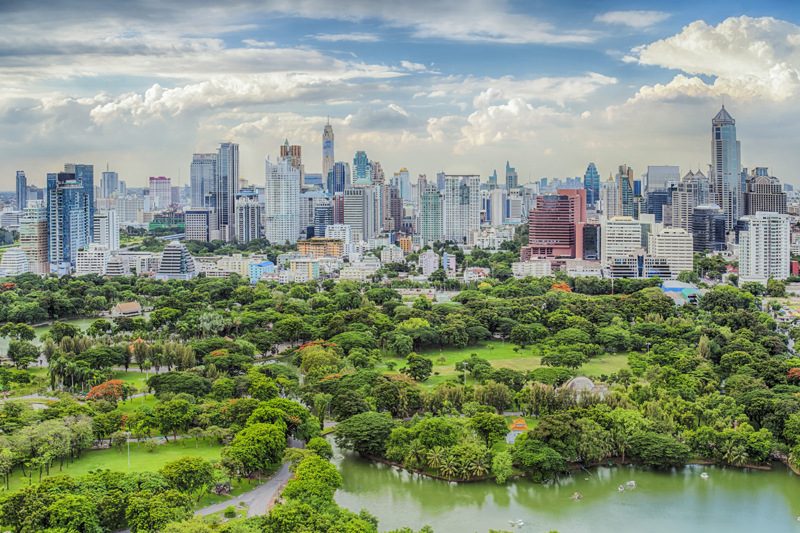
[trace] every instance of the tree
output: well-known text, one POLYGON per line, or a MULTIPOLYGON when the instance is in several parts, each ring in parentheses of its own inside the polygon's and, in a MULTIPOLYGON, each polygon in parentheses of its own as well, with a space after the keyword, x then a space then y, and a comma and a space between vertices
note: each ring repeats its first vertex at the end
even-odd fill
POLYGON ((664 467, 680 466, 685 464, 692 455, 688 447, 669 436, 650 432, 641 432, 633 437, 630 444, 631 456, 637 459, 647 466, 664 467))
POLYGON ((32 344, 26 341, 12 341, 9 343, 8 354, 8 358, 12 360, 17 367, 21 368, 25 368, 29 365, 37 360, 39 356, 39 350, 32 344))
POLYGON ((194 419, 194 411, 193 407, 188 401, 180 399, 173 399, 173 400, 156 404, 155 409, 155 419, 166 439, 170 432, 176 439, 178 433, 182 433, 186 431, 192 423, 194 419))
POLYGON ((186 372, 171 371, 151 376, 146 384, 158 394, 168 392, 176 394, 183 393, 189 394, 197 398, 205 396, 212 391, 212 385, 210 380, 198 375, 193 372, 186 372))
POLYGON ((767 282, 767 293, 772 297, 777 298, 782 297, 786 297, 786 291, 785 284, 781 281, 771 278, 767 282))
POLYGON ((413 302, 412 308, 417 310, 424 311, 429 311, 433 309, 433 306, 426 296, 421 295, 413 302))
POLYGON ((306 502, 317 508, 322 503, 332 501, 334 493, 342 486, 342 479, 335 465, 316 455, 310 455, 301 461, 298 465, 295 472, 295 479, 290 480, 282 495, 289 500, 296 500, 306 502))
POLYGON ((492 462, 492 473, 495 475, 497 484, 503 484, 513 471, 512 466, 512 456, 506 451, 502 451, 494 455, 492 462))
POLYGON ((251 370, 248 374, 248 380, 249 384, 248 389, 250 396, 261 401, 268 401, 279 396, 279 392, 278 387, 273 380, 267 377, 256 370, 251 370))
POLYGON ((553 479, 558 471, 562 471, 568 469, 568 464, 560 454, 552 448, 533 438, 526 438, 519 442, 521 437, 518 437, 514 447, 513 458, 515 463, 519 465, 522 470, 530 475, 532 481, 540 483, 550 479, 553 479))
POLYGON ((87 400, 103 400, 110 401, 115 403, 123 398, 125 385, 123 381, 115 379, 100 384, 93 387, 92 388, 87 395, 87 400))
POLYGON ((324 459, 330 461, 333 457, 332 446, 327 440, 321 437, 317 437, 311 439, 306 446, 306 450, 307 449, 312 451, 324 459))
POLYGON ((433 362, 429 359, 415 353, 411 353, 408 357, 408 364, 406 368, 406 373, 415 380, 421 382, 426 380, 432 374, 433 362))
POLYGON ((477 413, 470 420, 471 426, 479 437, 485 440, 487 448, 490 448, 496 442, 502 441, 509 432, 509 427, 504 416, 488 413, 477 413))
POLYGON ((224 448, 222 453, 224 457, 240 462, 245 473, 251 473, 262 469, 273 463, 280 462, 286 447, 286 436, 281 428, 272 424, 257 423, 246 427, 236 435, 230 445, 224 448))
POLYGON ((80 533, 90 533, 97 530, 99 523, 95 504, 89 497, 82 495, 66 494, 54 501, 47 509, 49 516, 49 525, 55 530, 62 527, 61 531, 66 531, 80 533))
POLYGON ((170 483, 174 487, 178 490, 193 495, 197 490, 198 494, 197 501, 202 497, 204 487, 211 485, 214 480, 214 472, 211 463, 203 458, 185 456, 181 458, 167 463, 159 471, 170 483))
POLYGON ((383 452, 385 443, 389 437, 394 426, 392 420, 386 415, 373 412, 365 412, 351 417, 338 424, 335 436, 336 443, 339 447, 352 450, 363 456, 381 456, 383 452))
POLYGON ((400 357, 407 358, 413 349, 413 339, 406 335, 400 333, 392 334, 391 340, 388 345, 389 350, 390 350, 400 357))
POLYGON ((192 502, 189 497, 175 490, 167 490, 157 494, 144 490, 130 496, 128 507, 126 511, 126 518, 132 533, 155 533, 163 530, 168 523, 185 519, 192 515, 192 502))

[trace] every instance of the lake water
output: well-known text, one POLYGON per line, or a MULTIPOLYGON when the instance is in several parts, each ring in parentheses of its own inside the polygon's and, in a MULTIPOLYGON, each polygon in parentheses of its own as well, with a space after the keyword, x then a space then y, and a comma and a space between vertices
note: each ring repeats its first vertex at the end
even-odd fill
POLYGON ((545 533, 554 530, 564 533, 711 533, 800 532, 800 479, 778 462, 771 471, 692 466, 666 471, 651 471, 630 466, 591 468, 593 477, 583 471, 560 477, 556 482, 540 485, 521 478, 499 485, 494 482, 447 483, 362 459, 355 454, 336 450, 336 463, 343 478, 343 488, 337 491, 335 498, 340 505, 356 512, 364 507, 379 518, 381 531, 408 526, 416 529, 429 524, 436 533, 487 533, 491 529, 537 533, 545 533), (635 479, 637 488, 619 492, 617 487, 635 479), (511 526, 510 520, 524 520, 524 526, 511 526), (585 497, 574 501, 569 497, 577 491, 585 497), (706 471, 710 477, 706 480, 699 476, 706 471))
MULTIPOLYGON (((83 318, 81 319, 66 320, 65 322, 80 328, 84 333, 97 318, 83 318)), ((37 345, 39 345, 39 337, 50 329, 51 326, 47 325, 45 326, 35 327, 36 337, 32 342, 37 345)), ((7 354, 9 339, 5 338, 0 338, 0 353, 4 355, 7 354)), ((110 319, 106 318, 104 319, 108 320, 110 319)))

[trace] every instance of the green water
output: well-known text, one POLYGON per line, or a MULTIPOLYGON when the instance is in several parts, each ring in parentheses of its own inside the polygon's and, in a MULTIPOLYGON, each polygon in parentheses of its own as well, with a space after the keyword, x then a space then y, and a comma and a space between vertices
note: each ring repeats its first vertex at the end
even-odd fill
POLYGON ((556 481, 541 486, 521 478, 500 486, 493 482, 452 484, 408 473, 398 469, 364 460, 352 453, 335 450, 336 462, 343 477, 344 487, 336 493, 336 500, 342 506, 357 511, 364 507, 378 517, 381 531, 407 526, 416 529, 429 524, 436 533, 487 533, 491 529, 537 533, 557 530, 561 533, 711 533, 800 532, 800 479, 778 462, 772 471, 747 470, 692 466, 664 472, 649 471, 632 467, 590 468, 594 478, 582 471, 561 477, 556 481), (637 488, 619 493, 618 487, 631 480, 637 481, 637 488), (510 526, 509 519, 523 519, 524 526, 510 526), (581 501, 569 498, 576 490, 585 497, 581 501), (699 476, 706 471, 710 477, 704 480, 699 476))
MULTIPOLYGON (((80 328, 85 332, 97 318, 84 318, 80 319, 66 320, 65 322, 80 328)), ((50 326, 41 326, 39 327, 35 327, 36 337, 32 342, 37 345, 39 344, 39 337, 50 329, 50 326)), ((0 338, 0 353, 6 355, 9 343, 9 339, 5 338, 0 338)), ((106 320, 110 320, 107 317, 106 320)))

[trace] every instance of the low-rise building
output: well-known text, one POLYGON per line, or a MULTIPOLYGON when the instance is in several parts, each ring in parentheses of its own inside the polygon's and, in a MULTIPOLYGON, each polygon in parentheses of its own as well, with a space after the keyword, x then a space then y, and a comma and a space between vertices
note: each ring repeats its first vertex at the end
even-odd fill
POLYGON ((217 269, 226 271, 235 272, 243 277, 249 277, 250 265, 258 262, 254 258, 246 257, 241 254, 234 254, 231 256, 220 258, 217 262, 217 269))
POLYGON ((439 269, 439 257, 436 253, 431 250, 428 250, 423 253, 419 255, 419 261, 424 276, 428 276, 434 272, 439 269))
POLYGON ((512 263, 512 271, 515 278, 518 279, 530 276, 537 277, 537 278, 550 276, 552 272, 552 266, 550 260, 531 260, 524 262, 518 262, 512 263))
POLYGON ((332 257, 342 259, 345 253, 345 246, 343 240, 323 238, 314 238, 304 241, 298 241, 298 252, 313 258, 332 257))
POLYGON ((30 268, 28 258, 21 248, 17 247, 6 249, 3 255, 2 260, 0 260, 0 270, 6 275, 17 275, 30 272, 30 268))
POLYGON ((96 274, 102 276, 106 275, 107 266, 111 256, 110 250, 106 247, 94 244, 90 244, 84 249, 78 251, 76 262, 76 275, 96 274))
POLYGON ((565 270, 567 275, 571 277, 595 277, 599 278, 602 277, 602 263, 599 261, 575 260, 565 260, 565 270))
POLYGON ((381 252, 381 263, 387 263, 402 262, 404 259, 404 255, 403 251, 399 246, 395 245, 391 245, 384 248, 381 252))
POLYGON ((485 268, 475 267, 469 267, 464 269, 464 282, 469 283, 473 281, 481 281, 486 278, 490 276, 490 270, 485 268))
POLYGON ((271 274, 275 273, 275 265, 270 261, 263 261, 265 262, 250 264, 249 269, 249 277, 252 283, 254 283, 261 279, 264 274, 271 274))
POLYGON ((133 301, 131 302, 123 302, 119 303, 112 308, 110 313, 112 318, 142 316, 142 308, 138 301, 133 301))

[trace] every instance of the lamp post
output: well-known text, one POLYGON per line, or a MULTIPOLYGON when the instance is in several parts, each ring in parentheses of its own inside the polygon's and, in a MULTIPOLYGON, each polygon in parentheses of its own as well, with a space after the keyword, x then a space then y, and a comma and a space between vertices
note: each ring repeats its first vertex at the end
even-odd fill
POLYGON ((142 406, 143 404, 143 400, 145 395, 144 388, 146 384, 146 379, 144 378, 139 378, 139 381, 145 382, 142 387, 142 406))
POLYGON ((466 385, 466 377, 467 363, 466 361, 462 362, 462 363, 464 370, 464 385, 466 385))
POLYGON ((652 343, 648 342, 646 344, 648 348, 648 357, 649 359, 650 351, 650 346, 651 344, 652 343))

